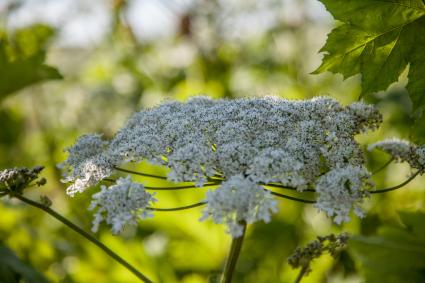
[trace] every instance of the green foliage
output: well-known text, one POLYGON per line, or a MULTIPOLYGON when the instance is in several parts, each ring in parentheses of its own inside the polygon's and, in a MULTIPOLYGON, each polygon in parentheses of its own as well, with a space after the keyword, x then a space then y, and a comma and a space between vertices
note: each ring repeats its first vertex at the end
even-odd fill
MULTIPOLYGON (((131 26, 125 25, 124 17, 118 17, 124 24, 123 28, 111 28, 99 45, 75 48, 56 46, 58 50, 57 65, 70 79, 31 90, 31 94, 11 97, 0 109, 0 169, 20 166, 47 165, 43 175, 49 180, 42 192, 52 199, 54 208, 87 230, 91 227, 92 217, 86 209, 91 201, 89 195, 71 199, 64 197, 65 186, 59 182, 61 176, 55 166, 64 158, 62 150, 74 142, 76 137, 88 132, 98 132, 110 137, 132 112, 153 105, 165 98, 184 100, 190 95, 202 93, 215 96, 280 95, 286 98, 307 98, 321 94, 333 94, 344 103, 352 102, 358 91, 355 79, 341 85, 340 79, 330 74, 319 76, 306 75, 315 61, 317 51, 315 35, 329 27, 321 21, 282 22, 275 28, 262 33, 259 37, 233 41, 221 34, 221 29, 214 27, 223 17, 223 12, 217 8, 211 15, 209 20, 202 16, 209 8, 202 4, 187 16, 193 28, 193 33, 176 35, 165 40, 139 42, 128 36, 131 26), (204 31, 197 23, 205 23, 209 29, 204 31)), ((145 221, 135 230, 130 229, 118 238, 105 229, 98 233, 99 239, 157 282, 173 282, 194 283, 217 279, 229 247, 229 240, 221 228, 208 222, 198 223, 201 208, 170 214, 158 214, 154 220, 145 221)), ((0 202, 0 240, 55 282, 79 282, 120 283, 135 282, 134 276, 104 255, 90 243, 33 208, 8 202, 4 197, 0 202)), ((290 269, 285 259, 297 246, 331 229, 333 233, 341 232, 314 213, 314 209, 283 201, 280 214, 267 224, 260 223, 250 228, 235 275, 235 282, 292 282, 299 271, 290 269)), ((30 26, 11 35, 0 34, 0 102, 6 95, 4 86, 18 90, 28 85, 23 83, 23 77, 37 78, 33 83, 40 82, 38 72, 45 67, 46 48, 52 34, 52 29, 40 26, 37 33, 30 26), (32 67, 24 62, 38 53, 42 55, 32 67), (8 54, 6 66, 14 66, 5 68, 4 54, 8 54), (9 57, 9 53, 21 55, 9 57)), ((409 207, 423 207, 424 195, 419 182, 402 192, 389 194, 375 202, 376 197, 372 197, 373 209, 381 212, 375 219, 367 218, 368 223, 353 222, 342 228, 352 234, 372 235, 393 210, 409 207)), ((399 88, 392 88, 384 96, 378 95, 369 96, 385 115, 385 125, 371 139, 378 140, 386 136, 408 136, 410 103, 407 93, 399 88)), ((337 262, 326 256, 314 261, 313 272, 301 281, 306 283, 347 281, 334 276, 342 270, 351 274, 358 272, 359 259, 344 251, 337 262)), ((378 18, 378 22, 399 21, 417 15, 416 24, 424 18, 415 12, 391 17, 391 13, 377 13, 382 5, 393 5, 383 1, 358 1, 360 3, 376 3, 375 11, 357 13, 359 24, 378 18)), ((184 191, 184 195, 160 191, 163 207, 184 205, 201 200, 203 193, 197 190, 184 191)), ((377 183, 389 185, 397 177, 403 178, 406 171, 390 168, 374 178, 377 183)), ((359 58, 353 58, 358 71, 347 64, 345 77, 361 72, 359 58)), ((343 44, 348 51, 352 36, 350 32, 334 44, 343 44)), ((415 51, 420 51, 421 34, 417 33, 412 38, 415 51)), ((0 283, 7 278, 2 269, 3 253, 0 253, 0 283)), ((334 5, 346 6, 357 2, 333 0, 334 5)), ((369 31, 342 20, 341 26, 369 31)), ((373 157, 375 169, 387 160, 373 157)), ((39 190, 28 189, 28 193, 37 201, 39 190)), ((160 186, 164 183, 148 179, 150 186, 160 186)), ((153 167, 149 167, 152 173, 165 173, 153 167)), ((381 81, 386 79, 388 71, 383 69, 381 81)), ((425 138, 425 123, 422 122, 421 130, 425 138)), ((403 38, 409 39, 405 33, 408 24, 402 31, 403 38)), ((340 64, 337 60, 332 66, 336 69, 340 64)), ((399 77, 393 76, 390 83, 399 77)), ((387 282, 380 279, 374 282, 387 282)))
POLYGON ((4 246, 0 245, 0 283, 18 283, 22 282, 27 283, 49 283, 49 281, 41 274, 29 265, 21 261, 11 250, 4 246))
POLYGON ((424 144, 425 142, 425 125, 423 116, 419 119, 418 119, 412 123, 411 129, 412 133, 412 139, 418 144, 424 144))
POLYGON ((343 23, 329 33, 326 45, 320 50, 325 53, 322 64, 314 73, 320 73, 326 71, 340 73, 346 78, 358 74, 362 74, 362 95, 367 95, 379 91, 387 89, 390 84, 396 81, 409 63, 409 81, 407 87, 415 110, 423 110, 425 105, 425 3, 421 0, 393 0, 389 1, 379 0, 320 0, 334 17, 343 23))
POLYGON ((425 282, 425 229, 423 225, 425 218, 425 213, 402 213, 400 216, 404 226, 387 225, 381 226, 378 230, 377 235, 371 236, 355 236, 349 241, 349 246, 355 258, 361 263, 363 272, 367 283, 377 282, 398 283, 400 282, 409 283, 425 282))
POLYGON ((288 223, 279 219, 276 219, 268 224, 259 222, 258 225, 252 226, 249 236, 245 239, 241 254, 236 271, 235 278, 235 282, 280 282, 279 273, 282 269, 285 274, 290 269, 286 263, 285 259, 293 250, 297 245, 297 237, 296 226, 288 223))
POLYGON ((50 27, 43 25, 36 25, 18 30, 13 35, 9 36, 4 32, 0 32, 0 100, 14 92, 28 86, 45 80, 58 79, 62 78, 58 70, 45 64, 46 52, 46 47, 54 32, 50 27))

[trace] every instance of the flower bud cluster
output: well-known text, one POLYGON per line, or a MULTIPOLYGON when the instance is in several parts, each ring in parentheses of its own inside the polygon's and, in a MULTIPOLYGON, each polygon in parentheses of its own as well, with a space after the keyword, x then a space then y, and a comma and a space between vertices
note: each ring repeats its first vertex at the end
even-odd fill
POLYGON ((23 167, 21 168, 15 168, 7 169, 0 171, 0 196, 2 196, 11 193, 17 193, 21 194, 23 190, 29 186, 32 182, 36 180, 35 185, 40 186, 44 185, 46 183, 46 179, 42 178, 38 180, 40 172, 45 168, 41 166, 36 166, 31 169, 23 167))
POLYGON ((318 236, 317 239, 309 243, 303 248, 297 248, 294 252, 288 259, 288 263, 294 268, 300 268, 298 267, 306 268, 306 273, 310 272, 310 265, 313 260, 319 257, 327 251, 331 256, 335 258, 340 250, 346 246, 349 239, 348 233, 343 233, 339 235, 332 234, 325 236, 318 236))

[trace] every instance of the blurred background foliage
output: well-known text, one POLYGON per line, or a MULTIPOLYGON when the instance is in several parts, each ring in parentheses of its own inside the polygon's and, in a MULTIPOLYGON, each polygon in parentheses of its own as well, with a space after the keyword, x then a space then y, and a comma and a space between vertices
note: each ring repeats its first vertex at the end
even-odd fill
MULTIPOLYGON (((341 76, 329 74, 313 75, 309 74, 320 64, 321 56, 318 52, 334 22, 318 0, 108 0, 1 0, 0 6, 0 167, 46 165, 44 174, 49 183, 42 189, 29 190, 28 195, 36 199, 41 193, 53 200, 53 208, 87 230, 91 228, 91 216, 87 210, 90 193, 68 198, 56 164, 64 160, 63 148, 70 145, 82 134, 96 132, 110 137, 134 111, 153 106, 166 99, 184 100, 193 95, 205 94, 214 97, 279 96, 290 99, 304 99, 319 95, 329 95, 346 104, 356 100, 360 93, 359 76, 343 81, 341 76)), ((325 256, 313 262, 313 272, 302 282, 416 282, 425 282, 425 248, 423 180, 419 178, 401 190, 373 197, 367 204, 369 212, 367 217, 361 221, 357 219, 340 227, 334 225, 313 207, 280 200, 280 211, 269 224, 259 223, 250 227, 237 268, 235 282, 291 282, 298 273, 287 265, 286 258, 296 247, 312 240, 318 235, 347 231, 356 236, 337 260, 325 256)), ((136 282, 136 278, 92 245, 42 212, 13 200, 0 201, 0 282, 136 282)), ((222 227, 208 222, 198 222, 201 208, 170 213, 157 212, 155 218, 144 221, 136 228, 129 228, 118 236, 113 236, 106 226, 96 236, 156 282, 214 282, 218 277, 231 240, 222 227)), ((384 115, 384 124, 378 131, 357 138, 363 144, 391 136, 409 139, 411 104, 405 88, 407 78, 403 77, 386 92, 373 95, 368 101, 376 104, 384 115)), ((202 192, 158 192, 159 206, 168 207, 189 204, 204 198, 202 192)), ((393 164, 375 177, 378 188, 404 181, 410 169, 401 164, 393 164)), ((389 158, 376 152, 367 157, 371 169, 377 168, 389 158)), ((143 163, 140 168, 149 172, 166 173, 161 169, 143 163)), ((145 179, 148 184, 161 185, 158 181, 145 179)))

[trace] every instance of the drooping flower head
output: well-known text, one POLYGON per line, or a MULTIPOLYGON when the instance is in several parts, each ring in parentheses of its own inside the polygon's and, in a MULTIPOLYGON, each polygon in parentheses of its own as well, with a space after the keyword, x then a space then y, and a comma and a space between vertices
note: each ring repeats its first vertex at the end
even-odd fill
POLYGON ((392 138, 394 139, 387 139, 376 143, 369 146, 370 151, 376 148, 381 150, 387 153, 393 157, 397 162, 406 162, 413 168, 423 171, 425 170, 425 146, 419 146, 415 144, 408 141, 392 138))

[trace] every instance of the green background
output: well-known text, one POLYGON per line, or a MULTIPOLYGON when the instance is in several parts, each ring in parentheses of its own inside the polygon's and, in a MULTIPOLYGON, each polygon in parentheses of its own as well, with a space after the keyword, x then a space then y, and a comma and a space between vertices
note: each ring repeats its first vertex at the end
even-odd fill
MULTIPOLYGON (((78 136, 88 133, 100 133, 110 138, 134 111, 153 106, 168 98, 184 101, 192 95, 205 94, 215 98, 224 97, 232 98, 271 95, 292 99, 306 99, 319 95, 329 95, 346 104, 357 100, 361 92, 361 77, 355 76, 343 81, 342 76, 326 73, 315 75, 309 74, 319 66, 323 56, 318 53, 333 25, 331 15, 316 18, 310 13, 312 1, 270 1, 270 10, 279 14, 293 4, 297 17, 281 17, 272 25, 254 34, 229 37, 218 23, 227 4, 217 1, 199 1, 188 11, 176 13, 177 23, 174 32, 168 36, 147 40, 136 37, 135 27, 128 24, 125 16, 132 5, 124 1, 106 1, 111 20, 100 41, 86 46, 68 46, 60 43, 61 27, 38 23, 17 27, 9 27, 9 22, 25 1, 10 1, 1 11, 0 54, 0 169, 21 166, 45 165, 43 176, 49 180, 45 187, 26 190, 27 196, 37 200, 40 194, 47 195, 53 202, 53 208, 87 230, 91 228, 92 214, 87 210, 94 188, 73 198, 67 196, 56 165, 66 158, 63 149, 72 144, 78 136)), ((268 224, 258 223, 249 227, 234 282, 291 282, 299 271, 290 269, 286 259, 296 247, 313 240, 315 236, 346 231, 353 235, 348 248, 335 260, 326 255, 312 263, 313 272, 303 279, 304 283, 323 282, 425 282, 425 247, 423 178, 418 178, 404 188, 387 194, 375 195, 366 202, 367 216, 361 220, 354 217, 350 223, 338 227, 312 206, 284 200, 279 200, 279 211, 268 224)), ((136 278, 97 248, 44 213, 15 200, 3 198, 0 203, 0 283, 31 282, 136 282, 136 278)), ((155 218, 142 221, 137 227, 130 227, 117 236, 111 234, 108 227, 102 226, 96 237, 130 262, 156 282, 216 282, 229 247, 231 237, 224 232, 225 227, 206 222, 199 222, 202 208, 175 212, 157 212, 155 218)), ((380 109, 384 116, 384 123, 378 131, 358 136, 358 141, 364 145, 388 137, 410 138, 412 105, 406 89, 407 73, 405 69, 399 80, 386 91, 373 94, 365 98, 380 109)), ((169 207, 190 204, 203 199, 204 191, 157 193, 158 206, 169 207)), ((394 164, 374 177, 377 187, 387 187, 402 182, 410 172, 405 164, 394 164)), ((367 155, 369 169, 377 168, 388 160, 388 156, 374 152, 367 155)), ((165 170, 142 163, 140 169, 165 175, 165 170)), ((241 8, 229 16, 244 16, 245 10, 241 8)), ((162 185, 158 181, 138 179, 153 185, 162 185)), ((325 9, 316 3, 314 9, 325 9)))

